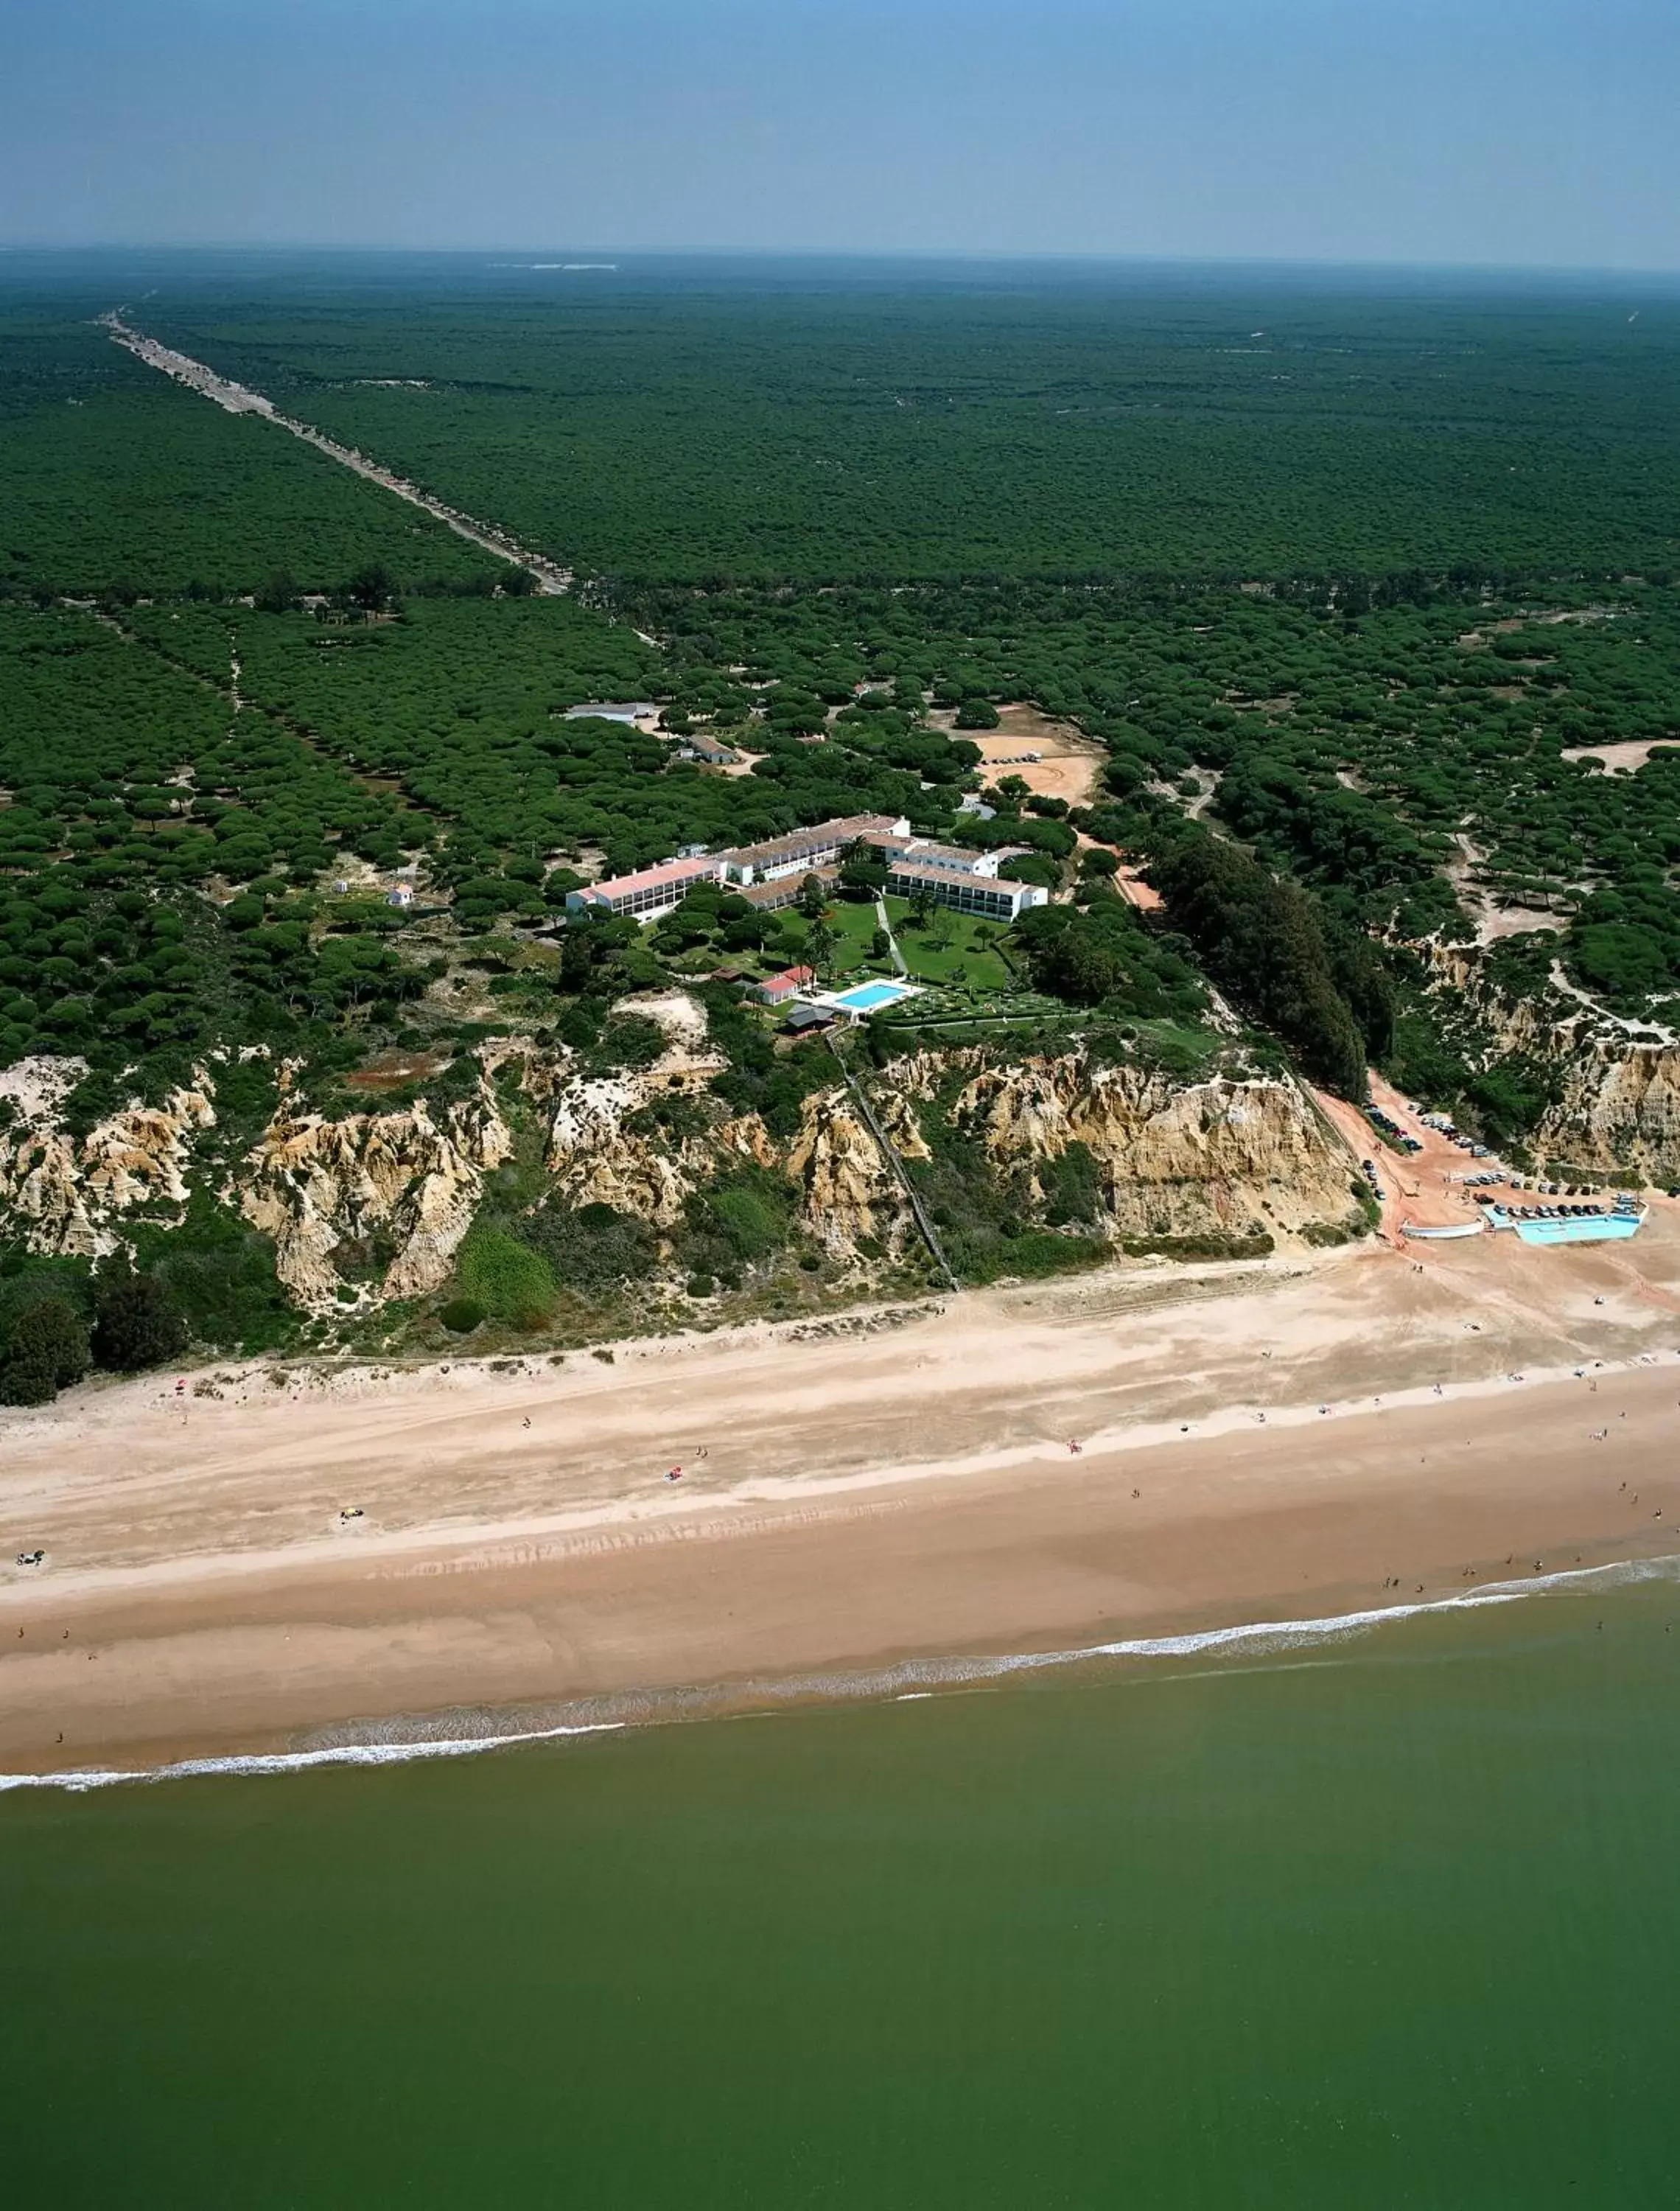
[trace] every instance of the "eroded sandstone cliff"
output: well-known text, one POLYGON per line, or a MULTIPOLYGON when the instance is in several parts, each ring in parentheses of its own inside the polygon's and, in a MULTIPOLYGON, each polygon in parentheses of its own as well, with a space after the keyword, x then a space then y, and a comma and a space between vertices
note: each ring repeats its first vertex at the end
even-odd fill
POLYGON ((1092 1067, 1078 1054, 983 1069, 964 1085, 952 1107, 952 1122, 981 1142, 994 1164, 1054 1160, 1076 1142, 1085 1147, 1097 1166, 1109 1231, 1118 1238, 1295 1232, 1314 1224, 1339 1224, 1351 1215, 1351 1156, 1303 1092, 1290 1081, 1217 1078, 1186 1087, 1156 1071, 1129 1065, 1092 1067))
POLYGON ((498 1105, 489 1071, 482 1069, 475 1095, 433 1114, 423 1100, 408 1110, 329 1120, 296 1100, 285 1077, 279 1106, 232 1190, 246 1220, 274 1239, 278 1275, 299 1303, 312 1311, 424 1295, 444 1283, 482 1196, 484 1174, 511 1155, 513 1137, 498 1105), (332 1256, 347 1244, 393 1249, 377 1282, 348 1285, 332 1256))
POLYGON ((35 1252, 98 1257, 117 1248, 121 1218, 142 1207, 180 1208, 187 1202, 194 1136, 215 1125, 214 1083, 206 1069, 196 1069, 193 1083, 173 1089, 159 1107, 134 1102, 98 1124, 79 1140, 63 1125, 63 1102, 88 1069, 81 1060, 31 1058, 0 1073, 0 1096, 9 1109, 9 1124, 0 1135, 0 1208, 28 1249, 35 1252))
POLYGON ((1556 1160, 1606 1171, 1626 1167, 1641 1170, 1653 1180, 1668 1183, 1680 1175, 1680 1049, 1599 1039, 1579 1048, 1564 1061, 1562 1096, 1546 1115, 1538 1133, 1537 1146, 1556 1160))
POLYGON ((1083 1053, 1009 1060, 980 1049, 906 1058, 865 1080, 866 1105, 841 1075, 806 1096, 792 1136, 775 1137, 757 1112, 727 1112, 711 1093, 704 1034, 685 1034, 652 1069, 606 1075, 585 1073, 565 1050, 487 1045, 444 1087, 457 1093, 387 1110, 330 1114, 307 1096, 293 1068, 278 1069, 275 1106, 259 1136, 233 1148, 217 1124, 215 1066, 155 1106, 132 1102, 76 1139, 64 1125, 63 1101, 84 1070, 79 1062, 28 1062, 0 1078, 8 1124, 0 1133, 0 1203, 33 1251, 101 1256, 122 1241, 125 1220, 174 1216, 204 1186, 273 1239, 280 1279, 300 1308, 323 1315, 428 1296, 447 1283, 493 1172, 515 1155, 518 1124, 532 1124, 552 1195, 573 1206, 602 1203, 671 1235, 680 1232, 691 1196, 748 1163, 790 1184, 796 1227, 835 1257, 902 1254, 918 1233, 899 1171, 931 1160, 929 1139, 944 1124, 981 1151, 992 1171, 1016 1177, 1029 1215, 1043 1194, 1038 1172, 1075 1143, 1087 1148, 1100 1182, 1099 1228, 1116 1239, 1266 1228, 1275 1234, 1347 1217, 1349 1160, 1302 1092, 1290 1082, 1217 1079, 1188 1087, 1133 1066, 1092 1066, 1083 1053))
POLYGON ((1680 1178, 1680 1047, 1659 1024, 1633 1022, 1608 1012, 1568 981, 1554 961, 1548 986, 1520 998, 1500 989, 1490 976, 1485 951, 1433 944, 1414 947, 1424 960, 1430 997, 1461 1009, 1463 1033, 1456 1039, 1473 1064, 1490 1065, 1510 1053, 1546 1069, 1558 1093, 1530 1139, 1531 1149, 1545 1160, 1604 1172, 1622 1169, 1665 1183, 1680 1178))

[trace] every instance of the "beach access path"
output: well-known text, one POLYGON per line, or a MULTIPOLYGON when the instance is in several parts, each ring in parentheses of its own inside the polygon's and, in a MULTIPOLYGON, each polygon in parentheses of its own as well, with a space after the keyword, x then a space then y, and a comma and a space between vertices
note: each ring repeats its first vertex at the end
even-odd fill
POLYGON ((1680 1501, 1680 1232, 1666 1208, 1635 1244, 1538 1252, 1490 1237, 1411 1257, 1370 1248, 1304 1264, 1117 1270, 1064 1284, 967 1294, 857 1334, 760 1330, 619 1346, 611 1366, 583 1354, 500 1372, 472 1361, 390 1376, 299 1369, 278 1386, 258 1368, 177 1397, 172 1378, 83 1390, 0 1427, 0 1770, 282 1746, 311 1730, 456 1708, 657 1698, 694 1685, 752 1684, 969 1652, 1025 1650, 1460 1591, 1489 1577, 1665 1550, 1680 1501))

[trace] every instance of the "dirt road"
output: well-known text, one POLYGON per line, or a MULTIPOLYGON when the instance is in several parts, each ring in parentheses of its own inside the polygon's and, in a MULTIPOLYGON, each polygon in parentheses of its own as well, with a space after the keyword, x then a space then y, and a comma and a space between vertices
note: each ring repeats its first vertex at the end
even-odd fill
POLYGON ((344 447, 311 426, 280 412, 267 397, 219 375, 209 367, 150 338, 125 322, 118 309, 99 318, 115 340, 143 362, 233 413, 256 415, 279 426, 335 462, 417 507, 494 557, 526 568, 535 578, 540 593, 559 596, 571 589, 571 572, 525 547, 499 528, 469 518, 354 449, 344 447))

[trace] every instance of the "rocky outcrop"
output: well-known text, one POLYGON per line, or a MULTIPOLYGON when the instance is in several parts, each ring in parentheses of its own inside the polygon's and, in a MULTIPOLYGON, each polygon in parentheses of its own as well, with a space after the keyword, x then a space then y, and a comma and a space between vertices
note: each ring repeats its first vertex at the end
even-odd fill
POLYGON ((0 1207, 15 1225, 28 1249, 37 1252, 97 1257, 116 1249, 120 1217, 145 1207, 183 1208, 190 1196, 188 1178, 193 1136, 215 1124, 214 1087, 206 1069, 196 1069, 192 1084, 172 1090, 159 1107, 133 1101, 77 1139, 61 1125, 64 1101, 88 1069, 83 1061, 36 1058, 20 1063, 0 1075, 0 1095, 10 1108, 10 1124, 0 1137, 0 1207))
POLYGON ((1532 1148, 1543 1158, 1595 1171, 1623 1169, 1665 1183, 1680 1177, 1680 1050, 1668 1030, 1619 1018, 1596 1004, 1552 963, 1550 988, 1518 1003, 1507 997, 1490 983, 1482 957, 1474 948, 1431 944, 1412 948, 1425 958, 1430 996, 1465 1010, 1475 1024, 1475 1041, 1459 1039, 1469 1057, 1483 1065, 1514 1053, 1554 1069, 1559 1094, 1531 1138, 1532 1148))
POLYGON ((849 1254, 861 1239, 885 1240, 902 1229, 902 1215, 907 1211, 901 1184, 846 1091, 842 1089, 809 1097, 804 1101, 801 1127, 788 1156, 787 1171, 800 1188, 803 1218, 811 1230, 834 1252, 849 1254))
POLYGON ((1085 1147, 1097 1166, 1109 1231, 1117 1237, 1174 1236, 1259 1230, 1286 1234, 1316 1223, 1340 1223, 1349 1217, 1352 1160, 1302 1091, 1292 1081, 1218 1078, 1181 1087, 1158 1072, 1130 1065, 1091 1069, 1081 1054, 986 1069, 963 1087, 950 1116, 998 1167, 1055 1160, 1075 1142, 1085 1147))
MULTIPOLYGON (((1115 1239, 1264 1227, 1276 1233, 1348 1216, 1350 1160, 1302 1092, 1289 1081, 1219 1077, 1187 1086, 1135 1065, 1095 1066, 1083 1051, 1002 1062, 985 1046, 915 1055, 867 1079, 868 1103, 841 1081, 804 1099, 793 1138, 776 1136, 758 1112, 728 1113, 705 1083, 705 1037, 679 1023, 689 1002, 663 1008, 673 1051, 647 1071, 588 1076, 569 1052, 487 1044, 465 1068, 467 1094, 331 1118, 304 1097, 295 1069, 281 1069, 275 1109, 259 1138, 235 1150, 217 1122, 215 1058, 157 1106, 134 1099, 78 1138, 65 1125, 65 1103, 87 1069, 74 1061, 29 1061, 0 1073, 0 1209, 33 1251, 100 1257, 121 1242, 126 1220, 177 1216, 203 1183, 274 1241, 279 1277, 299 1306, 322 1315, 428 1296, 448 1282, 492 1172, 514 1154, 514 1122, 540 1127, 549 1186, 570 1204, 604 1203, 668 1233, 680 1227, 692 1196, 747 1163, 795 1186, 801 1228, 837 1256, 902 1252, 918 1231, 893 1155, 913 1169, 934 1157, 938 1114, 980 1149, 1030 1220, 1067 1185, 1048 1170, 1074 1143, 1094 1161, 1103 1220, 1115 1239)), ((1635 1138, 1660 1150, 1680 1120, 1680 1055, 1655 1056, 1650 1067, 1595 1079, 1600 1142, 1610 1152, 1635 1138)), ((960 1173, 971 1154, 956 1146, 940 1174, 960 1173)))
POLYGON ((624 1123, 649 1099, 650 1081, 634 1075, 599 1077, 574 1076, 559 1083, 553 1091, 547 1162, 563 1194, 575 1204, 601 1202, 663 1227, 674 1226, 681 1217, 684 1202, 704 1168, 704 1154, 697 1160, 692 1139, 668 1144, 628 1132, 624 1123))
POLYGON ((716 1140, 726 1153, 768 1170, 779 1165, 779 1154, 761 1116, 753 1112, 724 1121, 716 1131, 716 1140))
POLYGON ((1578 1051, 1565 1065, 1561 1098, 1546 1115, 1537 1135, 1536 1148, 1555 1160, 1599 1170, 1636 1169, 1663 1183, 1680 1176, 1680 1049, 1600 1040, 1578 1051))
POLYGON ((300 1304, 315 1312, 426 1293, 444 1282, 482 1195, 484 1172, 508 1158, 513 1143, 486 1077, 474 1098, 432 1113, 423 1101, 410 1110, 330 1121, 295 1104, 287 1088, 269 1127, 249 1154, 237 1197, 245 1217, 275 1240, 278 1275, 300 1304), (377 1285, 362 1285, 350 1295, 332 1254, 349 1244, 396 1246, 377 1285))

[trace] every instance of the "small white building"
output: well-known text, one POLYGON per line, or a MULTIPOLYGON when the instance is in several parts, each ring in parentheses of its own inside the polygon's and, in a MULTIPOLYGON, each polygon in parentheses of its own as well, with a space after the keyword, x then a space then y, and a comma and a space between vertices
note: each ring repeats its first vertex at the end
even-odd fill
POLYGON ((611 701, 589 703, 566 709, 565 719, 600 718, 632 726, 642 720, 656 718, 660 710, 656 703, 648 701, 611 701))
POLYGON ((387 893, 385 902, 390 907, 408 908, 414 903, 414 893, 413 887, 406 883, 399 884, 387 893))

